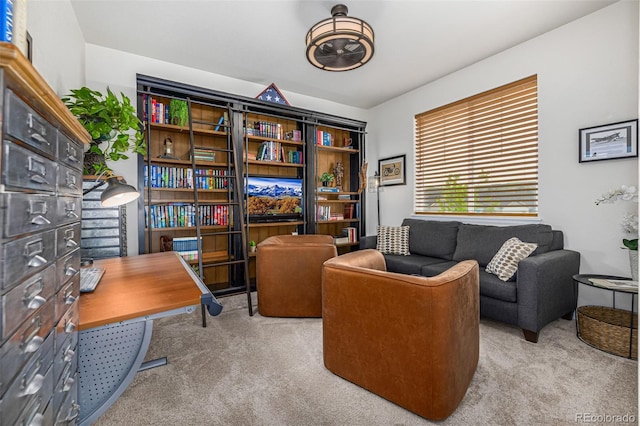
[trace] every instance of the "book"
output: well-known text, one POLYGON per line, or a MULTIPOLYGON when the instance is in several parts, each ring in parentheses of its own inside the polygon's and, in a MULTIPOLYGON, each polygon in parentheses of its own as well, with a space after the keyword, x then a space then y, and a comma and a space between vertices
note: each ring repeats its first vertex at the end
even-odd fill
POLYGON ((222 115, 219 119, 219 120, 214 130, 217 131, 219 131, 221 126, 224 122, 224 115, 222 115))
POLYGON ((12 42, 13 36, 13 0, 0 0, 0 41, 8 42, 12 42))

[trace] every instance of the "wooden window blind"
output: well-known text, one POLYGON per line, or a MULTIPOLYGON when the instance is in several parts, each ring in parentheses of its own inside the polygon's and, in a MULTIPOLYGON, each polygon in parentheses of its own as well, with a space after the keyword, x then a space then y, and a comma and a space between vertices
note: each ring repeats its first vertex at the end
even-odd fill
POLYGON ((415 147, 416 169, 415 208, 417 214, 454 214, 498 216, 502 215, 537 216, 538 204, 538 126, 537 77, 535 75, 512 83, 415 116, 415 147))

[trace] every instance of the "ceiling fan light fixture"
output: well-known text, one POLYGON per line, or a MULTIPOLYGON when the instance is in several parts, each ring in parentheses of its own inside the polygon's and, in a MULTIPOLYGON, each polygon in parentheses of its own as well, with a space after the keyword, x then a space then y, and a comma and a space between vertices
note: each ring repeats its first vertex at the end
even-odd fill
POLYGON ((348 71, 359 67, 365 64, 372 58, 374 51, 374 31, 368 23, 360 19, 347 16, 348 8, 342 4, 337 4, 331 10, 332 17, 316 23, 306 34, 307 58, 311 64, 320 69, 330 71, 348 71))

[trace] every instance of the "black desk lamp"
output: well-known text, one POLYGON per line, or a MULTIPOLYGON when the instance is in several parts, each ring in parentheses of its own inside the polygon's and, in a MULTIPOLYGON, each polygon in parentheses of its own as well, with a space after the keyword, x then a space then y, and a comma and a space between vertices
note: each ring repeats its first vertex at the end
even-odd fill
POLYGON ((106 184, 108 185, 101 195, 101 204, 105 207, 113 207, 125 204, 135 200, 140 196, 139 192, 132 186, 127 184, 125 180, 119 181, 118 178, 109 169, 99 175, 96 181, 106 174, 107 179, 99 182, 95 185, 87 190, 83 191, 83 196, 84 195, 106 184))

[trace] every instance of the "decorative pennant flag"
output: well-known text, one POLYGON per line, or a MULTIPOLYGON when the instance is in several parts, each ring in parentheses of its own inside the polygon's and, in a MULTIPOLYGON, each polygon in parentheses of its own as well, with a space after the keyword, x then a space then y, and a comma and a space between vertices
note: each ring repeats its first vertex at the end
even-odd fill
POLYGON ((290 106, 289 102, 285 98, 275 84, 276 83, 272 83, 256 97, 256 99, 285 105, 290 106))

